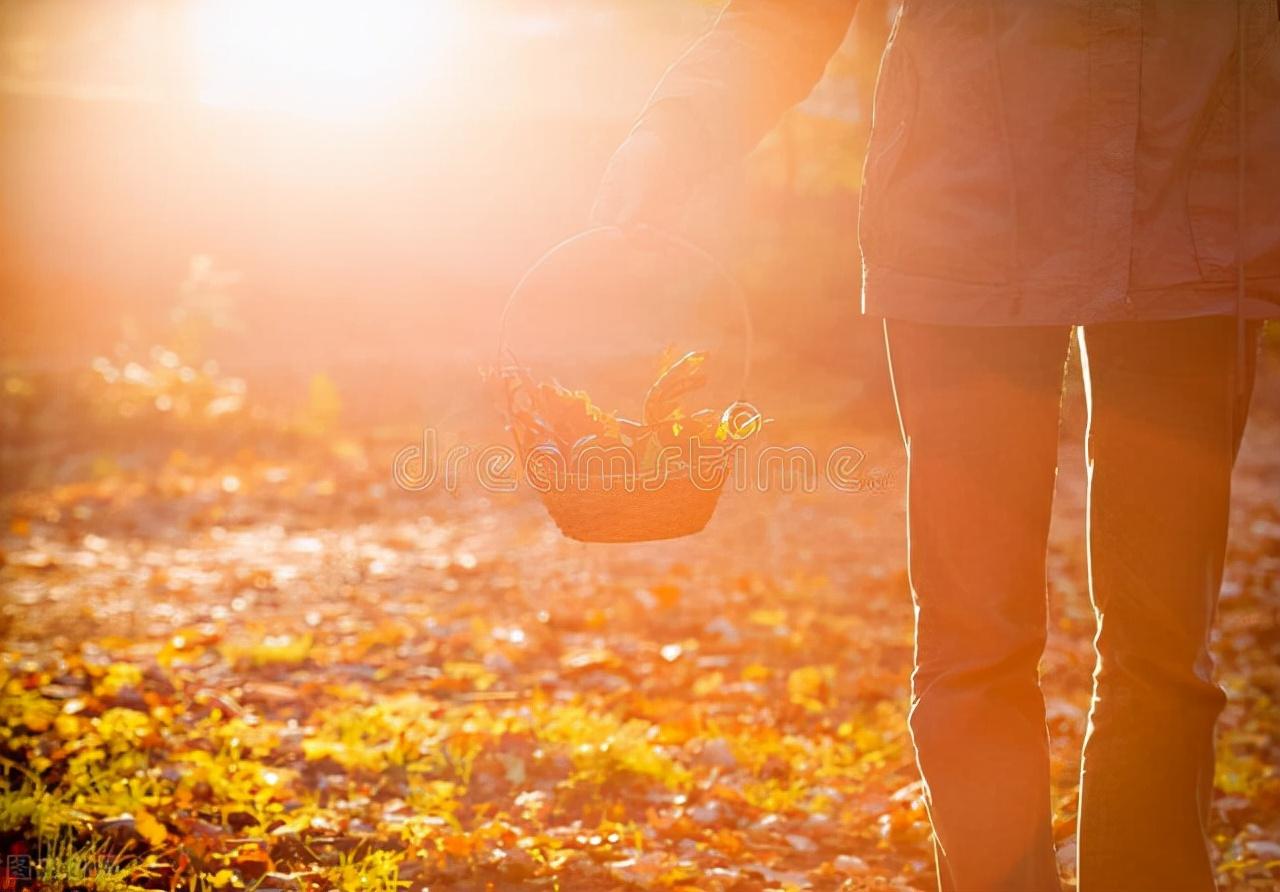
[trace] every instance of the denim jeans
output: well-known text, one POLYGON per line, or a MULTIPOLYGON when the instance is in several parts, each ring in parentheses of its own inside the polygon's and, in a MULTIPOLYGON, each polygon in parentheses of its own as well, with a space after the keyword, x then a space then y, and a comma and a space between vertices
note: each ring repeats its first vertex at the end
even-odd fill
MULTIPOLYGON (((1035 892, 1060 889, 1052 835, 1048 737, 1037 668, 1046 639, 1046 550, 1056 472, 1060 396, 1071 331, 1069 327, 955 327, 890 321, 885 325, 893 382, 908 460, 909 574, 917 621, 910 724, 934 833, 940 888, 946 892, 1035 892)), ((1213 768, 1213 727, 1226 698, 1213 679, 1208 637, 1223 572, 1231 475, 1252 383, 1258 324, 1247 326, 1243 375, 1237 367, 1235 319, 1210 318, 1100 324, 1079 329, 1089 412, 1087 443, 1089 587, 1098 622, 1093 701, 1085 737, 1078 839, 1080 892, 1213 890, 1205 831, 1213 768)))

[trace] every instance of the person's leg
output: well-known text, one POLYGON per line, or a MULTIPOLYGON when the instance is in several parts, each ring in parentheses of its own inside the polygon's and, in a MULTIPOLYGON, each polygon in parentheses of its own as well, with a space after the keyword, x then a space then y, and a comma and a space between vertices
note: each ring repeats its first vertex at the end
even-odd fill
POLYGON ((916 609, 916 656, 910 724, 935 836, 941 889, 947 892, 1036 892, 1060 889, 1052 838, 1048 746, 1043 699, 1038 684, 1038 664, 1046 637, 1046 548, 1056 470, 1059 402, 1070 329, 1063 327, 982 328, 922 325, 890 321, 886 325, 892 378, 908 459, 909 576, 916 609))
POLYGON ((1214 881, 1204 832, 1213 778, 1213 727, 1226 698, 1212 679, 1209 633, 1223 572, 1232 468, 1252 382, 1257 326, 1248 328, 1244 398, 1236 398, 1236 322, 1227 317, 1089 326, 1080 335, 1088 398, 1089 542, 1090 589, 1098 620, 1094 698, 1084 745, 1078 846, 1080 892, 1213 890, 1214 881))

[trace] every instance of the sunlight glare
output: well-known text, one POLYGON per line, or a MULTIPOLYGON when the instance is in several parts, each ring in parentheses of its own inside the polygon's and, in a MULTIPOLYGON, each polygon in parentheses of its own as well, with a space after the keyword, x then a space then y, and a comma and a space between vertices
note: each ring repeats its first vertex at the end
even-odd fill
POLYGON ((208 106, 279 111, 311 117, 339 119, 365 118, 390 113, 426 81, 438 77, 455 38, 460 14, 457 0, 202 0, 194 6, 192 23, 197 55, 200 101, 208 106))

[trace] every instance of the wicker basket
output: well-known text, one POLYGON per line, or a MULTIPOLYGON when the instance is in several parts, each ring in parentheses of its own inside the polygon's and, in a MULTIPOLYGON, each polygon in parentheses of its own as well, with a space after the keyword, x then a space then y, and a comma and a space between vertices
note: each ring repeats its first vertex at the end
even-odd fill
MULTIPOLYGON (((564 535, 578 541, 598 543, 623 543, 670 539, 698 533, 707 525, 715 510, 725 481, 731 476, 731 458, 728 454, 713 474, 692 475, 684 464, 667 469, 661 476, 602 474, 594 475, 565 475, 553 483, 546 480, 535 486, 550 516, 564 535)), ((544 254, 526 273, 511 294, 500 318, 499 361, 508 354, 508 321, 511 310, 542 267, 562 252, 584 248, 598 238, 641 237, 694 257, 727 284, 739 310, 745 344, 741 383, 744 387, 749 372, 753 332, 743 289, 711 254, 683 238, 650 228, 625 233, 614 227, 596 227, 565 240, 544 254)), ((521 451, 521 464, 526 467, 528 456, 521 451)))
POLYGON ((684 470, 666 475, 661 481, 654 478, 629 481, 602 477, 576 478, 566 486, 541 491, 540 496, 549 514, 565 536, 583 542, 614 543, 649 541, 677 538, 701 531, 713 515, 721 493, 726 472, 711 486, 696 481, 684 470))

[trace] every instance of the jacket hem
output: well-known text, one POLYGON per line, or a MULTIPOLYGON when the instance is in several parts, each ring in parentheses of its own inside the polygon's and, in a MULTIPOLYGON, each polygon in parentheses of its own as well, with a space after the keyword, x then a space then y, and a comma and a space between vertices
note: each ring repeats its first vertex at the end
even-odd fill
MULTIPOLYGON (((971 326, 1080 325, 1119 321, 1150 321, 1209 316, 1236 316, 1237 310, 1235 282, 1195 282, 1150 289, 1132 289, 1126 294, 1110 296, 1090 293, 1088 288, 1055 284, 981 284, 909 274, 886 266, 864 265, 861 308, 864 315, 924 323, 971 326)), ((1239 314, 1246 319, 1280 319, 1280 277, 1249 278, 1239 314)))

